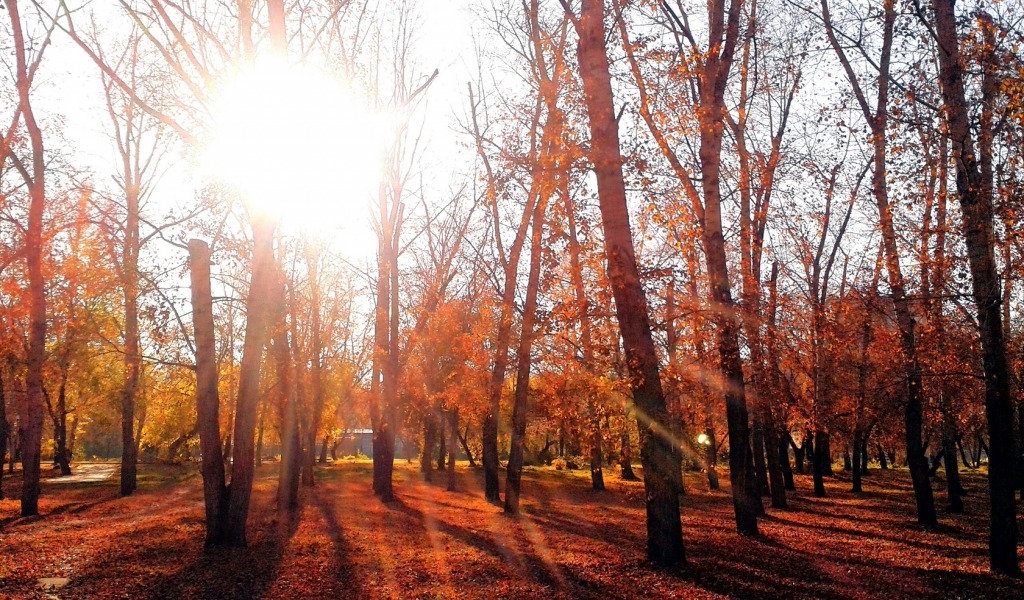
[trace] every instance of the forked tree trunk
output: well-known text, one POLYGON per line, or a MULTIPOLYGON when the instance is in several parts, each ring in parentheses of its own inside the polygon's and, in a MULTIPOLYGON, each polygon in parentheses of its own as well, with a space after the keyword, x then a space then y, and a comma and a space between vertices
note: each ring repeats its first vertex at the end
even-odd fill
POLYGON ((193 238, 188 245, 190 258, 191 296, 196 358, 196 396, 197 428, 199 432, 206 522, 205 547, 210 548, 229 544, 227 521, 228 490, 226 486, 224 462, 221 455, 218 378, 210 272, 211 268, 210 249, 206 242, 193 238))
POLYGON ((648 559, 659 565, 673 565, 685 562, 679 507, 678 491, 674 482, 681 467, 671 441, 658 432, 667 425, 667 410, 660 378, 658 360, 651 332, 646 299, 639 276, 630 229, 611 82, 605 44, 603 0, 583 0, 581 14, 577 24, 579 69, 584 88, 591 135, 591 160, 595 169, 602 220, 607 263, 607 275, 613 291, 617 318, 624 345, 634 403, 643 416, 639 425, 646 497, 648 559))
POLYGON ((548 197, 546 190, 540 192, 541 196, 534 209, 530 258, 530 266, 525 303, 523 312, 521 337, 518 352, 518 365, 512 415, 512 427, 509 459, 506 472, 506 483, 504 501, 504 512, 512 514, 518 514, 524 454, 530 373, 532 364, 532 347, 535 334, 535 326, 541 266, 541 255, 548 197))

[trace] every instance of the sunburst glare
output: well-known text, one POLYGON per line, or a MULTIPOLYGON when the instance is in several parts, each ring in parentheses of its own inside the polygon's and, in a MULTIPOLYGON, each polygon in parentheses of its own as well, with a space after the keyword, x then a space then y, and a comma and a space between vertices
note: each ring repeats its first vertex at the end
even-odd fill
POLYGON ((316 233, 332 230, 362 211, 368 196, 376 192, 381 169, 381 158, 386 129, 383 118, 369 111, 353 89, 311 67, 287 66, 275 61, 267 61, 239 74, 222 89, 216 98, 214 112, 214 135, 204 154, 203 167, 206 177, 236 189, 252 207, 280 218, 286 226, 316 233))

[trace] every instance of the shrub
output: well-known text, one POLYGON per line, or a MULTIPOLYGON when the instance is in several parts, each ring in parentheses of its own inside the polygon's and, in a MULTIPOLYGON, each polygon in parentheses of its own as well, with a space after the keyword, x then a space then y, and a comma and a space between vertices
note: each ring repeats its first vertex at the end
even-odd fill
POLYGON ((562 458, 557 458, 552 461, 552 465, 556 470, 560 471, 564 470, 567 466, 567 461, 562 458))

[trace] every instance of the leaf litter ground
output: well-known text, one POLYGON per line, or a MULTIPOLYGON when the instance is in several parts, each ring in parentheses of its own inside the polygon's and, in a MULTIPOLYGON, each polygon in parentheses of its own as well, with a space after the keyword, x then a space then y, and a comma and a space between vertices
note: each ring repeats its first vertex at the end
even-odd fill
MULTIPOLYGON (((688 473, 682 511, 688 566, 679 570, 657 569, 644 562, 645 530, 642 484, 608 476, 608 491, 596 493, 589 488, 589 472, 526 468, 521 516, 512 518, 482 498, 482 472, 459 464, 457 492, 446 492, 444 474, 434 472, 434 483, 423 483, 415 465, 396 462, 395 483, 398 502, 384 505, 372 496, 370 463, 341 462, 318 469, 316 488, 302 490, 302 508, 292 517, 280 517, 274 509, 276 464, 260 469, 253 496, 248 549, 203 553, 202 482, 194 467, 142 465, 139 491, 130 498, 119 498, 115 471, 110 466, 78 465, 78 479, 50 478, 44 481, 40 517, 21 518, 16 500, 0 500, 0 598, 266 598, 762 598, 1024 598, 1024 583, 987 573, 987 486, 983 474, 964 473, 969 494, 966 515, 941 515, 939 527, 928 531, 916 525, 908 472, 872 470, 862 495, 852 494, 842 471, 827 483, 829 498, 813 498, 809 476, 797 476, 798 491, 789 495, 790 510, 771 510, 760 522, 761 537, 747 539, 735 534, 727 482, 719 492, 710 492, 701 473, 688 473), (40 578, 67 578, 69 583, 57 590, 40 590, 40 578)), ((7 475, 4 495, 17 497, 17 480, 7 475)), ((934 482, 938 504, 945 500, 941 472, 934 482)))

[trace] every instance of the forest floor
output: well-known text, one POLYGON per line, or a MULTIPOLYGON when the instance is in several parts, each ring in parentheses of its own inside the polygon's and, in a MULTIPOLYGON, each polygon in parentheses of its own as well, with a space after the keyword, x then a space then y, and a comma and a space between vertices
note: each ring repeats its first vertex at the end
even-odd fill
MULTIPOLYGON (((302 508, 294 517, 279 519, 273 507, 277 465, 261 468, 253 496, 248 549, 203 554, 202 485, 195 467, 141 465, 139 489, 133 497, 119 498, 115 471, 108 466, 78 465, 79 479, 62 484, 57 477, 44 481, 40 517, 21 518, 17 500, 0 500, 0 598, 388 598, 397 597, 576 598, 1024 598, 1024 583, 987 573, 987 484, 981 473, 965 473, 967 515, 940 515, 940 526, 928 531, 916 525, 908 472, 875 470, 865 480, 865 492, 855 497, 843 472, 827 482, 828 499, 812 497, 810 476, 797 476, 798 491, 789 495, 790 510, 772 510, 760 523, 761 537, 744 539, 735 533, 727 474, 722 474, 723 491, 710 492, 701 473, 688 473, 682 511, 688 566, 679 570, 661 570, 646 564, 643 486, 606 472, 609 490, 595 493, 589 487, 589 472, 526 468, 521 517, 511 518, 482 498, 482 472, 458 465, 458 492, 445 492, 444 475, 435 472, 433 483, 423 483, 415 465, 396 462, 395 485, 399 501, 384 505, 372 496, 370 463, 339 462, 317 470, 317 486, 302 491, 302 508), (39 578, 68 578, 65 586, 50 592, 39 591, 39 578)), ((941 471, 934 481, 937 505, 945 503, 941 471)), ((4 477, 5 497, 18 493, 16 478, 4 477)))

